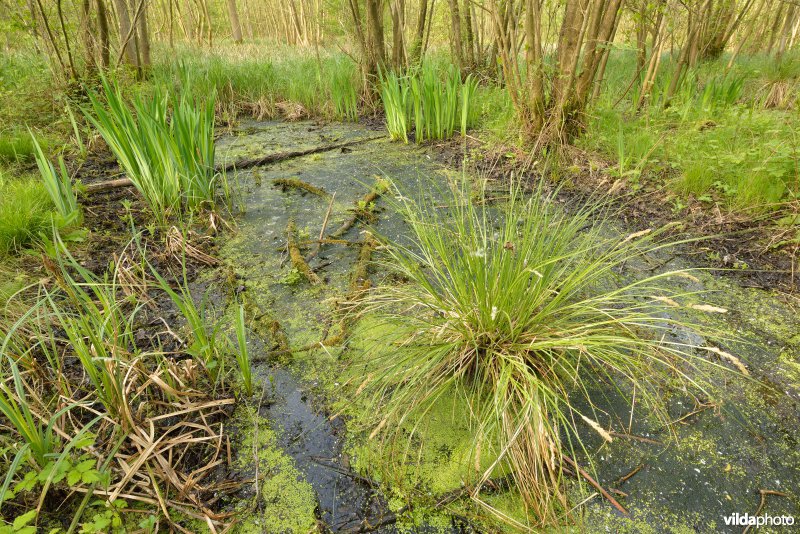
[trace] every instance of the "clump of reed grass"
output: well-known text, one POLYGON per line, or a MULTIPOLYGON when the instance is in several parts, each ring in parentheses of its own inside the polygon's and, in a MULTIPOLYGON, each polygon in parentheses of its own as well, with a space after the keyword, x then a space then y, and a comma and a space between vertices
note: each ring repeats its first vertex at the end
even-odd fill
POLYGON ((541 525, 560 523, 568 513, 567 492, 563 478, 564 465, 583 452, 587 431, 609 441, 613 439, 597 393, 611 387, 630 400, 629 392, 635 391, 637 405, 667 422, 661 388, 671 382, 702 391, 701 368, 711 364, 671 333, 673 329, 703 330, 675 314, 683 295, 665 288, 664 280, 688 274, 678 270, 626 282, 618 273, 625 265, 666 245, 657 243, 658 231, 619 236, 608 229, 604 209, 592 203, 567 216, 540 187, 533 195, 525 198, 517 187, 511 185, 507 205, 491 208, 482 192, 474 192, 465 180, 450 184, 450 190, 432 201, 431 194, 416 202, 395 188, 395 204, 408 223, 410 239, 397 242, 383 239, 387 256, 383 264, 406 283, 379 285, 362 297, 363 313, 380 323, 381 335, 364 354, 370 373, 358 390, 368 393, 380 418, 372 434, 392 438, 383 443, 413 440, 418 423, 444 394, 462 399, 473 428, 477 487, 492 476, 510 472, 533 520, 541 525), (442 196, 449 209, 441 210, 442 196), (477 194, 477 205, 470 200, 477 194))
POLYGON ((240 305, 237 311, 235 326, 238 350, 236 353, 236 358, 243 384, 244 391, 247 396, 252 396, 254 391, 253 384, 252 371, 247 343, 244 307, 240 305))
POLYGON ((451 65, 443 74, 431 63, 422 63, 418 69, 403 75, 391 71, 380 73, 381 97, 384 106, 387 128, 392 139, 408 142, 408 134, 413 125, 416 143, 421 143, 427 140, 436 140, 449 139, 459 128, 463 136, 473 124, 476 116, 474 97, 477 87, 477 81, 469 74, 463 81, 458 69, 451 65))
POLYGON ((9 162, 28 161, 33 158, 35 151, 34 147, 29 138, 22 133, 10 132, 12 133, 4 133, 0 134, 0 162, 9 162))
POLYGON ((81 214, 72 185, 71 179, 64 163, 63 157, 59 157, 59 171, 57 172, 52 163, 48 160, 39 144, 31 133, 31 140, 35 150, 35 159, 46 190, 59 215, 64 219, 65 223, 71 223, 77 221, 81 214))
POLYGON ((209 94, 203 103, 189 98, 191 91, 187 88, 170 106, 170 94, 157 87, 150 98, 139 96, 133 99, 130 107, 126 103, 119 86, 106 79, 102 79, 102 96, 90 92, 92 110, 85 112, 89 120, 97 129, 117 158, 125 173, 150 207, 158 223, 166 224, 169 216, 214 205, 217 174, 214 169, 214 93, 209 94))

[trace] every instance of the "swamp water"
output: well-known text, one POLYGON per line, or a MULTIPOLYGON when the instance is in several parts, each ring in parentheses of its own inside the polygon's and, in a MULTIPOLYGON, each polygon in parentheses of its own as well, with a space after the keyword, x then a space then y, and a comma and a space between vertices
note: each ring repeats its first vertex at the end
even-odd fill
MULTIPOLYGON (((255 373, 262 385, 251 409, 238 413, 239 441, 235 451, 243 470, 255 476, 254 500, 238 527, 241 532, 375 531, 458 532, 498 523, 484 507, 463 498, 445 506, 436 506, 437 498, 459 488, 466 475, 461 462, 470 446, 466 417, 450 402, 429 416, 402 467, 381 456, 369 436, 369 414, 350 397, 365 373, 349 364, 357 339, 349 347, 323 347, 319 342, 333 333, 340 316, 336 306, 347 294, 360 247, 340 244, 324 245, 310 263, 324 283, 311 287, 292 266, 286 254, 287 226, 294 220, 299 242, 316 240, 330 208, 326 234, 339 227, 381 177, 389 177, 405 190, 422 192, 429 180, 452 172, 435 163, 424 149, 373 139, 376 133, 356 125, 300 123, 252 122, 218 141, 218 162, 230 161, 363 140, 356 144, 237 173, 244 213, 238 219, 238 229, 220 246, 232 283, 247 308, 255 373), (275 179, 299 179, 329 193, 328 197, 272 184, 275 179), (313 350, 288 355, 275 350, 283 336, 292 349, 315 346, 313 350)), ((742 340, 723 347, 747 363, 754 381, 732 372, 723 374, 729 393, 725 406, 697 406, 680 397, 669 402, 676 423, 673 436, 637 412, 631 427, 613 429, 633 436, 605 444, 587 435, 599 484, 615 494, 632 515, 625 518, 598 495, 574 493, 573 503, 589 498, 578 521, 587 532, 741 532, 741 527, 726 527, 723 518, 735 512, 754 514, 761 501, 759 490, 769 490, 761 514, 800 516, 797 499, 800 476, 800 320, 796 311, 768 291, 743 288, 731 280, 698 271, 682 290, 712 292, 704 301, 728 309, 729 313, 703 315, 704 320, 742 340)), ((393 239, 403 235, 404 223, 376 200, 374 229, 393 239)), ((521 519, 521 503, 513 490, 483 495, 486 504, 511 517, 521 519)), ((660 270, 691 266, 678 256, 651 259, 660 270)), ((362 240, 364 225, 358 223, 341 237, 353 243, 362 240)), ((630 277, 651 266, 631 266, 630 277)), ((384 273, 372 271, 377 281, 384 273)))

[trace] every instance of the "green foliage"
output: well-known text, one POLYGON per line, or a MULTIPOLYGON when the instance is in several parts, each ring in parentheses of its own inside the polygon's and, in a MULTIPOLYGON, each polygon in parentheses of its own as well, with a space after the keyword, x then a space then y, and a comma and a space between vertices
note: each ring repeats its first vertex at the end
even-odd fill
POLYGON ((131 397, 127 391, 130 368, 137 365, 137 359, 133 324, 136 314, 143 304, 136 304, 130 312, 122 308, 128 303, 117 299, 116 272, 101 279, 80 265, 71 255, 61 241, 56 241, 56 256, 64 282, 63 287, 73 307, 81 312, 75 313, 59 304, 51 293, 47 292, 47 299, 55 319, 64 332, 95 393, 107 412, 126 429, 131 429, 134 424, 131 405, 135 397, 131 397), (73 277, 72 272, 77 273, 77 279, 73 277))
POLYGON ((102 500, 96 500, 91 503, 92 511, 90 521, 83 523, 79 532, 82 534, 95 534, 113 532, 124 532, 123 523, 122 512, 128 505, 126 501, 122 499, 117 499, 112 503, 102 500))
POLYGON ((37 517, 37 512, 35 509, 24 513, 15 518, 12 524, 8 525, 0 525, 0 534, 35 534, 37 530, 35 525, 29 525, 37 517))
POLYGON ((273 118, 279 114, 278 104, 284 102, 298 103, 310 115, 342 120, 356 120, 358 113, 358 95, 362 91, 357 65, 343 53, 321 50, 317 57, 311 57, 294 47, 280 47, 271 42, 272 53, 266 52, 264 44, 247 44, 231 49, 222 49, 215 53, 199 52, 192 48, 178 49, 178 56, 156 64, 153 70, 154 84, 166 87, 182 87, 198 97, 216 90, 221 114, 233 119, 242 114, 273 118), (184 71, 193 80, 190 88, 183 87, 184 71))
POLYGON ((31 133, 31 140, 35 150, 36 162, 46 190, 57 211, 64 221, 71 223, 77 221, 80 217, 81 213, 77 203, 77 199, 72 188, 72 183, 64 162, 63 157, 59 157, 59 172, 57 172, 52 164, 47 158, 38 142, 31 133))
POLYGON ((244 307, 240 304, 236 317, 235 328, 237 340, 238 351, 236 357, 240 373, 243 383, 245 393, 248 397, 253 395, 253 387, 252 372, 247 344, 245 321, 244 307))
POLYGON ((60 444, 61 440, 53 431, 53 425, 63 412, 57 414, 46 424, 41 423, 31 410, 31 406, 27 399, 23 383, 17 364, 9 358, 8 362, 13 378, 13 390, 4 383, 0 383, 0 411, 22 438, 23 442, 30 452, 30 459, 40 468, 45 466, 49 458, 57 449, 60 444))
POLYGON ((30 161, 35 156, 35 148, 30 137, 22 133, 16 133, 13 132, 0 134, 0 162, 30 161))
POLYGON ((354 121, 358 119, 358 96, 357 89, 358 85, 354 80, 354 71, 352 67, 352 63, 343 58, 338 58, 333 61, 331 71, 330 97, 333 107, 335 117, 343 120, 354 121))
POLYGON ((25 248, 40 241, 43 235, 49 235, 55 213, 43 183, 39 180, 29 178, 11 179, 6 179, 0 176, 0 257, 21 252, 25 248))
POLYGON ((449 139, 459 127, 464 135, 468 127, 472 126, 476 117, 474 99, 478 82, 469 74, 463 82, 458 69, 451 65, 442 74, 433 63, 423 62, 418 69, 402 76, 394 72, 381 73, 381 96, 385 112, 388 130, 392 139, 408 142, 408 132, 413 124, 417 144, 428 140, 449 139))
POLYGON ((392 140, 403 140, 406 144, 408 141, 408 132, 411 126, 409 114, 409 86, 402 77, 397 75, 393 72, 381 75, 381 97, 383 104, 387 128, 392 140))
POLYGON ((214 383, 224 378, 225 370, 225 357, 228 352, 229 346, 228 339, 222 334, 222 324, 212 319, 204 301, 199 307, 195 302, 190 289, 185 281, 180 286, 178 291, 174 290, 167 281, 151 267, 151 271, 158 282, 160 288, 165 292, 180 311, 185 320, 192 340, 186 350, 202 367, 214 383))
MULTIPOLYGON (((472 420, 475 456, 483 460, 479 480, 510 471, 531 512, 542 523, 558 522, 568 507, 561 480, 562 454, 585 453, 581 429, 597 432, 603 439, 612 439, 601 423, 602 402, 610 388, 630 402, 630 391, 636 391, 636 403, 663 421, 669 421, 662 388, 669 383, 696 387, 703 382, 698 367, 708 361, 693 355, 692 348, 671 335, 672 330, 688 327, 667 303, 677 303, 683 296, 665 288, 662 281, 685 272, 664 273, 629 283, 616 275, 624 265, 660 247, 651 235, 618 236, 607 227, 605 211, 593 202, 569 215, 559 209, 541 188, 528 199, 512 186, 509 203, 500 209, 488 206, 478 191, 478 207, 471 202, 474 194, 465 179, 443 195, 450 210, 440 210, 441 197, 412 201, 408 194, 397 191, 395 202, 410 227, 410 242, 386 242, 388 256, 383 264, 408 283, 382 285, 366 295, 366 313, 383 322, 380 337, 363 357, 371 371, 365 385, 382 419, 372 435, 382 431, 405 450, 419 422, 443 394, 465 399, 472 420)), ((707 334, 707 330, 691 325, 690 329, 707 334)))
MULTIPOLYGON (((746 210, 755 215, 775 209, 779 204, 796 198, 800 185, 796 164, 800 155, 793 127, 796 115, 773 109, 764 109, 763 98, 753 96, 769 84, 768 73, 778 69, 772 59, 743 58, 725 75, 719 74, 728 58, 701 64, 687 73, 669 107, 663 108, 663 96, 671 76, 671 63, 663 66, 648 104, 638 112, 632 109, 638 98, 635 86, 630 96, 614 107, 615 102, 628 84, 634 68, 633 54, 611 54, 606 81, 608 87, 592 115, 586 136, 579 141, 582 145, 614 156, 620 176, 638 180, 640 176, 654 180, 658 186, 664 183, 676 193, 716 201, 729 209, 746 210)), ((790 66, 782 76, 794 76, 790 66)))
POLYGON ((90 93, 93 112, 85 111, 87 117, 98 130, 118 160, 122 168, 149 205, 157 221, 164 225, 170 215, 214 205, 216 174, 214 168, 214 92, 208 93, 204 104, 191 99, 189 91, 184 92, 171 108, 169 94, 157 86, 151 98, 135 97, 132 102, 132 109, 127 106, 119 85, 102 79, 104 104, 98 94, 90 93))

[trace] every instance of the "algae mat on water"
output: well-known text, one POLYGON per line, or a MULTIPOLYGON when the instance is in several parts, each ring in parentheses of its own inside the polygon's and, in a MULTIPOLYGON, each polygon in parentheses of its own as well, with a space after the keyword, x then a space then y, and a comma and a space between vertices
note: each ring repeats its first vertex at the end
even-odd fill
MULTIPOLYGON (((378 140, 244 171, 238 175, 244 208, 236 234, 223 245, 223 255, 239 277, 251 327, 264 345, 256 371, 264 383, 261 407, 256 415, 274 438, 262 444, 280 476, 265 475, 260 498, 285 503, 296 502, 281 523, 251 520, 247 524, 262 531, 293 531, 305 525, 345 532, 382 524, 380 530, 457 531, 467 523, 482 529, 502 528, 489 507, 522 521, 521 503, 512 489, 485 493, 483 506, 464 497, 438 506, 438 496, 451 495, 470 475, 462 461, 471 442, 463 408, 456 399, 447 399, 421 424, 412 454, 388 457, 368 435, 375 416, 352 394, 368 369, 368 362, 358 362, 359 348, 381 333, 366 323, 352 326, 350 343, 342 349, 340 303, 350 289, 366 221, 391 239, 403 239, 404 223, 377 198, 362 201, 380 178, 387 176, 410 192, 433 194, 425 189, 431 178, 444 180, 449 171, 435 164, 426 150, 378 140), (321 283, 312 286, 286 252, 289 222, 294 222, 294 239, 321 283), (307 189, 275 186, 290 178, 325 191, 327 195, 310 194, 307 189), (317 243, 319 238, 347 225, 356 213, 358 222, 330 243, 317 243), (314 348, 289 355, 286 344, 293 349, 314 348)), ((614 442, 605 444, 588 435, 598 481, 614 493, 632 514, 625 518, 598 495, 588 499, 578 520, 586 532, 737 531, 741 528, 725 526, 724 517, 736 512, 753 514, 760 505, 760 490, 769 490, 762 513, 798 515, 797 500, 800 461, 798 420, 800 387, 800 322, 789 304, 767 291, 744 288, 704 271, 685 281, 685 291, 711 291, 709 298, 728 313, 703 315, 704 320, 742 340, 725 347, 746 362, 755 381, 740 380, 734 374, 720 374, 728 401, 724 406, 691 404, 677 396, 669 401, 676 422, 672 434, 638 413, 630 425, 613 420, 614 442)), ((220 160, 252 157, 374 137, 376 133, 352 124, 252 123, 219 141, 220 160)), ((686 267, 686 260, 676 257, 658 268, 686 267)), ((627 277, 650 267, 631 265, 627 277)), ((390 273, 372 271, 376 283, 390 273)), ((611 410, 616 407, 613 393, 607 393, 611 410)), ((576 502, 591 495, 574 492, 576 502)))

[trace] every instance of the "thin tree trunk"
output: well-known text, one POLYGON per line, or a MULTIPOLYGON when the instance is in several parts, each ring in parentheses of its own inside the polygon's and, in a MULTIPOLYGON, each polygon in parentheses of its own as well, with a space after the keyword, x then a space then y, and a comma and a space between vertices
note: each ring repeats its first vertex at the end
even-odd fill
POLYGON ((531 129, 539 130, 543 124, 545 108, 544 103, 544 70, 541 31, 541 0, 526 0, 525 23, 525 28, 527 43, 526 58, 528 73, 528 84, 530 115, 531 129))
POLYGON ((122 54, 128 65, 138 68, 138 60, 134 41, 130 37, 132 30, 129 7, 126 0, 114 0, 115 9, 116 9, 122 49, 122 54))
POLYGON ((109 29, 107 10, 105 3, 105 0, 96 0, 97 13, 98 29, 100 44, 100 63, 104 71, 108 70, 110 63, 109 29))
POLYGON ((242 42, 242 30, 237 7, 236 0, 227 0, 227 3, 232 35, 233 41, 238 44, 242 42))
POLYGON ((368 45, 368 56, 367 75, 376 75, 378 68, 382 68, 386 61, 386 55, 381 14, 380 13, 380 0, 366 0, 367 27, 368 45))
POLYGON ((425 35, 426 19, 427 16, 428 0, 420 0, 415 36, 410 53, 410 58, 411 62, 415 62, 420 59, 425 35))
POLYGON ((461 27, 461 21, 458 0, 448 0, 450 8, 452 50, 454 63, 460 71, 463 70, 464 66, 462 38, 461 27))
POLYGON ((392 19, 392 60, 393 66, 397 69, 401 69, 404 65, 404 61, 405 55, 403 43, 403 30, 402 13, 404 6, 401 0, 392 0, 390 6, 390 11, 392 19))
POLYGON ((475 50, 475 42, 473 30, 471 11, 470 7, 471 3, 471 0, 464 0, 464 4, 463 8, 466 37, 466 61, 468 62, 470 69, 474 67, 476 63, 475 50))
POLYGON ((150 38, 148 24, 148 10, 147 8, 148 0, 142 0, 140 7, 140 12, 138 13, 137 28, 138 32, 137 37, 137 46, 139 53, 140 61, 139 68, 145 70, 151 66, 151 61, 150 38))
POLYGON ((95 73, 97 69, 97 63, 96 44, 94 38, 94 34, 92 30, 91 17, 91 0, 82 0, 81 9, 80 27, 84 50, 85 68, 88 75, 95 73))

